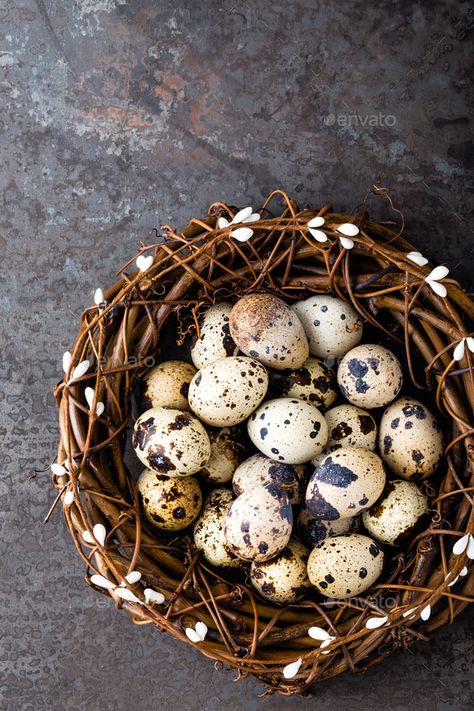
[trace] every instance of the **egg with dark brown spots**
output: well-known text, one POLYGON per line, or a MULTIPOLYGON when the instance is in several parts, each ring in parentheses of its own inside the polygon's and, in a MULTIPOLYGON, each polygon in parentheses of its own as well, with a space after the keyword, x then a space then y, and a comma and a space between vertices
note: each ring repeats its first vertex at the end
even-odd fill
POLYGON ((201 369, 213 363, 221 358, 237 355, 238 349, 230 334, 229 321, 230 314, 233 307, 232 303, 221 302, 209 307, 199 319, 199 337, 196 333, 191 348, 191 357, 196 368, 201 369))
POLYGON ((157 528, 169 531, 176 531, 184 529, 192 523, 199 514, 202 504, 202 494, 198 483, 194 477, 172 478, 158 473, 152 470, 146 469, 141 474, 137 483, 141 505, 146 518, 157 528))
POLYGON ((323 451, 327 441, 327 425, 324 416, 312 405, 302 400, 294 398, 278 398, 263 403, 252 415, 247 424, 249 436, 253 443, 263 454, 280 462, 285 462, 291 464, 300 464, 308 461, 323 451))
POLYGON ((372 451, 375 450, 377 439, 377 426, 374 418, 370 413, 358 407, 348 404, 342 404, 330 409, 325 413, 325 417, 328 427, 328 441, 326 447, 328 453, 345 446, 356 446, 365 448, 372 451))
POLYGON ((136 421, 133 429, 132 444, 135 452, 140 461, 148 468, 171 477, 189 476, 199 471, 209 459, 211 454, 211 444, 207 433, 200 421, 190 413, 171 408, 155 407, 144 412, 136 421))
POLYGON ((415 483, 400 479, 389 481, 380 499, 368 510, 363 512, 362 517, 364 525, 370 535, 382 543, 398 546, 411 539, 427 519, 428 507, 428 499, 418 488, 415 483))
POLYGON ((282 605, 294 603, 304 597, 311 585, 307 573, 307 563, 309 552, 304 545, 295 540, 290 540, 285 548, 273 559, 266 561, 253 561, 250 568, 250 580, 253 587, 266 599, 274 603, 282 605))
POLYGON ((188 410, 189 406, 187 396, 190 383, 196 372, 195 368, 190 364, 184 361, 170 360, 159 364, 147 372, 139 385, 137 393, 137 404, 141 412, 154 407, 169 407, 181 410, 188 410))
POLYGON ((225 526, 225 536, 227 545, 233 554, 242 559, 261 561, 269 560, 277 555, 284 549, 290 539, 293 521, 293 515, 292 508, 287 495, 282 488, 275 484, 270 484, 262 487, 257 487, 243 493, 234 501, 228 511, 225 526))
POLYGON ((224 483, 230 481, 237 467, 244 457, 245 450, 243 445, 240 440, 241 436, 237 430, 233 428, 222 428, 220 429, 209 429, 207 430, 211 445, 211 455, 205 465, 198 473, 200 478, 212 483, 224 483))
POLYGON ((191 382, 189 389, 188 397, 191 410, 206 424, 216 427, 229 427, 237 424, 247 419, 262 401, 266 393, 268 385, 268 374, 263 365, 254 359, 243 356, 236 356, 221 359, 199 370, 191 382))
POLYGON ((324 294, 325 295, 314 295, 304 300, 295 303, 292 307, 294 311, 300 318, 309 341, 309 346, 311 354, 320 358, 332 357, 337 358, 342 356, 355 346, 360 343, 363 332, 363 320, 354 308, 348 303, 338 298, 324 294))
POLYGON ((351 446, 339 449, 327 455, 315 469, 310 479, 306 493, 306 507, 312 516, 326 520, 333 520, 353 517, 376 502, 384 488, 386 478, 384 468, 380 457, 375 453, 363 448, 351 446))
POLYGON ((258 360, 266 366, 277 370, 301 367, 309 355, 308 342, 302 325, 298 317, 290 307, 280 298, 268 293, 258 293, 247 295, 240 299, 234 306, 230 315, 230 331, 233 339, 243 353, 258 360))
POLYGON ((394 474, 408 480, 412 479, 420 480, 430 476, 436 471, 440 464, 443 456, 444 446, 441 428, 437 420, 426 406, 414 399, 407 397, 402 397, 388 407, 385 411, 380 422, 379 439, 379 447, 382 459, 394 474))
POLYGON ((257 453, 248 458, 237 467, 232 478, 232 484, 234 491, 237 496, 256 487, 273 483, 281 486, 288 496, 291 504, 298 504, 303 500, 307 484, 307 475, 305 465, 294 465, 276 461, 260 453, 257 453))
POLYGON ((232 492, 224 488, 217 488, 210 493, 199 517, 195 523, 193 532, 195 547, 201 551, 206 561, 212 565, 220 567, 239 567, 240 561, 230 551, 225 540, 224 529, 227 513, 234 499, 232 492))
POLYGON ((295 397, 310 403, 321 409, 325 410, 335 402, 339 394, 335 371, 317 358, 311 357, 299 368, 276 373, 272 380, 275 392, 280 396, 295 397))
POLYGON ((360 516, 356 516, 352 518, 341 518, 333 520, 324 520, 313 516, 304 504, 299 512, 296 523, 296 534, 301 541, 311 549, 323 540, 328 537, 351 533, 358 532, 360 528, 360 516))
POLYGON ((379 544, 370 537, 359 534, 349 534, 324 539, 320 544, 311 551, 308 561, 308 576, 310 581, 321 594, 330 598, 341 599, 358 596, 370 588, 377 580, 382 573, 384 558, 384 553, 379 544))
POLYGON ((343 358, 339 366, 337 376, 339 387, 345 398, 352 404, 364 408, 370 409, 384 406, 396 398, 402 386, 403 376, 401 365, 398 359, 391 351, 384 347, 376 344, 364 344, 350 350, 343 358))

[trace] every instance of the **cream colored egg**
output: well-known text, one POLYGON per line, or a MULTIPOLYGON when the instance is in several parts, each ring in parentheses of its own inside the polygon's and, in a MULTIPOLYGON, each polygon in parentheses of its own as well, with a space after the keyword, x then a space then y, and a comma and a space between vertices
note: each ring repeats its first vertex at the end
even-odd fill
POLYGON ((346 353, 339 366, 337 375, 338 383, 342 393, 347 400, 354 405, 369 409, 383 406, 389 403, 398 395, 403 383, 403 375, 401 365, 397 357, 385 347, 374 344, 363 344, 346 353))
POLYGON ((368 510, 363 512, 362 517, 364 525, 368 532, 380 542, 392 545, 400 545, 413 536, 425 519, 428 512, 428 502, 427 498, 414 483, 400 479, 388 482, 380 499, 368 510))
POLYGON ((302 506, 297 518, 296 527, 297 536, 301 541, 311 549, 320 543, 324 538, 351 533, 358 532, 360 528, 360 515, 353 518, 342 518, 331 521, 313 517, 308 510, 306 506, 302 506))
POLYGON ((230 336, 229 323, 229 318, 233 305, 226 302, 220 302, 207 309, 199 320, 200 332, 199 336, 195 336, 191 349, 191 357, 196 368, 201 369, 224 357, 233 356, 237 354, 238 348, 230 336))
POLYGON ((182 530, 191 524, 199 514, 202 503, 202 497, 199 485, 194 477, 172 478, 148 469, 141 473, 137 483, 140 501, 146 518, 157 528, 170 531, 182 530))
POLYGON ((332 357, 337 358, 342 356, 355 346, 360 343, 363 332, 363 322, 360 316, 350 304, 335 297, 324 294, 311 296, 305 300, 295 303, 292 307, 302 323, 308 339, 311 354, 320 358, 332 357))
POLYGON ((233 475, 232 482, 234 491, 237 496, 253 488, 273 483, 281 486, 288 496, 291 504, 299 504, 304 498, 307 482, 306 466, 299 464, 288 464, 271 459, 261 453, 257 453, 248 458, 237 467, 233 475))
POLYGON ((188 396, 191 409, 204 423, 217 427, 229 427, 237 424, 247 419, 258 406, 265 396, 268 385, 268 375, 263 365, 254 359, 243 356, 238 356, 221 359, 201 369, 194 377, 190 384, 188 396))
POLYGON ((199 472, 199 476, 206 481, 214 483, 224 483, 231 480, 234 472, 243 458, 244 447, 239 440, 239 433, 231 428, 224 428, 216 430, 209 429, 208 434, 211 444, 211 456, 205 465, 199 472))
POLYGON ((291 604, 303 598, 311 586, 307 573, 307 563, 309 552, 304 545, 295 540, 290 540, 285 548, 273 559, 266 561, 253 561, 250 568, 250 580, 253 586, 265 599, 278 604, 291 604))
POLYGON ((286 494, 279 485, 272 484, 262 487, 257 487, 240 495, 232 504, 228 511, 225 526, 225 534, 226 542, 232 553, 241 559, 261 561, 273 558, 284 549, 290 539, 293 521, 292 507, 286 494))
POLYGON ((411 479, 420 480, 432 475, 437 469, 442 459, 444 450, 443 437, 439 423, 426 406, 414 399, 407 397, 402 397, 388 407, 385 411, 380 422, 379 437, 379 448, 383 460, 393 473, 405 479, 411 479))
POLYGON ((312 405, 296 398, 279 398, 265 402, 253 413, 248 422, 248 433, 254 445, 265 455, 278 461, 293 464, 300 464, 308 461, 323 451, 327 441, 327 425, 323 415, 312 405))
POLYGON ((311 551, 308 561, 308 576, 311 582, 321 594, 331 598, 342 599, 357 596, 369 589, 376 581, 382 573, 384 557, 383 551, 378 543, 369 537, 361 534, 348 534, 324 539, 320 544, 311 551))
POLYGON ((290 368, 300 368, 309 356, 308 342, 302 325, 299 319, 288 305, 280 298, 268 293, 247 294, 234 305, 230 317, 230 332, 235 342, 243 353, 250 357, 255 358, 268 367, 279 370, 290 368))
POLYGON ((274 384, 279 396, 295 397, 310 403, 321 409, 325 410, 335 402, 339 394, 335 371, 317 358, 309 357, 300 368, 286 371, 274 375, 274 384))
POLYGON ((213 489, 208 497, 201 513, 194 526, 194 542, 197 549, 201 551, 206 561, 215 566, 224 567, 239 567, 240 561, 228 549, 225 539, 224 529, 227 513, 233 501, 232 492, 224 488, 213 489))
POLYGON ((377 426, 375 420, 369 412, 350 404, 343 404, 328 410, 325 414, 329 434, 326 449, 330 452, 344 446, 356 446, 365 448, 372 451, 375 450, 377 439, 377 426))
POLYGON ((311 477, 307 488, 305 501, 308 509, 312 516, 326 520, 333 520, 353 517, 376 502, 382 493, 385 483, 385 472, 381 459, 377 454, 363 448, 350 446, 339 449, 327 455, 317 467, 311 477))
POLYGON ((205 465, 211 454, 211 445, 207 432, 197 418, 190 413, 170 408, 155 407, 144 412, 135 422, 132 437, 132 444, 136 454, 142 463, 148 468, 171 477, 187 476, 196 473, 205 465))
POLYGON ((182 410, 189 410, 187 397, 189 385, 197 370, 190 364, 183 361, 171 360, 159 364, 150 370, 144 377, 139 386, 137 394, 137 402, 140 412, 155 407, 169 407, 182 410))

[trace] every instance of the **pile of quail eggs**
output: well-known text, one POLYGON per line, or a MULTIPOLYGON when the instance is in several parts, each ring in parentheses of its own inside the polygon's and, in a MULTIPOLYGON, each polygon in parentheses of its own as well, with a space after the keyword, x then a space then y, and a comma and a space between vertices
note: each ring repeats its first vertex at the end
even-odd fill
POLYGON ((400 394, 403 383, 402 367, 396 355, 378 343, 362 343, 364 321, 349 303, 329 295, 314 295, 290 305, 271 293, 252 293, 234 303, 215 303, 201 315, 199 329, 191 346, 190 361, 166 360, 146 373, 136 399, 141 413, 134 425, 132 445, 145 469, 139 478, 138 488, 144 515, 158 530, 191 534, 207 565, 242 569, 260 596, 278 604, 291 604, 313 591, 328 598, 342 599, 360 595, 378 580, 390 549, 410 540, 427 518, 429 503, 419 484, 438 470, 444 450, 440 426, 424 404, 400 394))

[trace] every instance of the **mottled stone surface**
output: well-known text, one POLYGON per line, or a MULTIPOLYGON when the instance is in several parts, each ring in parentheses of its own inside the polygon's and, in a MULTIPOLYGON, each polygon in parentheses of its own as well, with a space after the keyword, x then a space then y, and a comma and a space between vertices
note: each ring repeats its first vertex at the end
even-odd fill
MULTIPOLYGON (((302 203, 330 201, 350 211, 362 202, 373 182, 391 188, 395 202, 403 208, 413 240, 473 288, 472 171, 472 30, 474 15, 467 2, 408 3, 232 2, 113 0, 0 0, 0 228, 1 434, 2 474, 0 478, 2 571, 1 578, 0 708, 18 711, 155 709, 165 705, 175 711, 309 707, 303 699, 258 700, 259 687, 251 682, 234 685, 231 673, 219 673, 193 650, 145 627, 137 628, 82 583, 83 570, 57 511, 48 527, 40 523, 53 498, 46 471, 55 451, 58 428, 51 390, 60 373, 60 354, 70 345, 82 308, 91 302, 95 287, 110 284, 115 268, 133 253, 153 226, 166 222, 179 226, 218 198, 256 206, 273 187, 283 186, 302 203)), ((472 708, 472 613, 466 612, 452 627, 437 634, 430 645, 422 644, 362 674, 331 681, 318 688, 316 702, 328 708, 445 710, 472 708)), ((369 201, 376 213, 386 209, 369 201)))

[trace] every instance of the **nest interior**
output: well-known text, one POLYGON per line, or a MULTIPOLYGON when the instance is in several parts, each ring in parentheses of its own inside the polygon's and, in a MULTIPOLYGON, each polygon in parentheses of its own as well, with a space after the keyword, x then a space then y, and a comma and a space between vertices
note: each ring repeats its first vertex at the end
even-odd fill
POLYGON ((85 312, 75 342, 64 364, 65 375, 55 390, 60 422, 60 444, 52 477, 70 534, 86 567, 86 582, 110 597, 139 624, 150 624, 197 648, 215 663, 235 670, 238 676, 255 675, 270 693, 301 694, 314 682, 374 665, 397 648, 404 647, 454 619, 473 598, 474 580, 468 552, 474 548, 474 520, 472 496, 474 489, 474 356, 466 346, 462 359, 458 354, 473 328, 474 303, 454 279, 442 278, 448 295, 437 295, 428 278, 434 266, 420 266, 407 256, 414 248, 392 224, 372 221, 364 210, 351 216, 334 212, 331 206, 302 210, 283 191, 275 190, 261 208, 261 220, 250 225, 254 235, 243 243, 232 237, 232 227, 217 228, 219 215, 231 220, 237 210, 223 203, 212 204, 206 217, 192 220, 179 234, 167 225, 156 244, 142 244, 140 252, 117 273, 117 282, 85 312), (383 575, 367 596, 334 603, 314 595, 282 608, 262 600, 240 575, 207 566, 193 546, 192 535, 164 535, 149 525, 140 513, 136 482, 126 463, 125 451, 129 440, 133 390, 172 332, 180 343, 196 328, 198 314, 207 306, 220 300, 235 301, 248 291, 270 291, 289 302, 317 293, 331 293, 351 302, 368 324, 400 354, 413 391, 431 399, 445 431, 446 449, 441 471, 423 484, 431 500, 430 524, 405 547, 391 552, 383 575), (336 227, 350 221, 360 229, 350 249, 344 247, 336 227), (318 243, 308 230, 307 222, 315 216, 324 216, 327 241, 318 243), (192 643, 184 631, 201 621, 209 628, 204 640, 192 643), (324 648, 307 634, 311 626, 320 627, 335 639, 324 648), (132 570, 142 573, 139 581, 125 579, 132 570), (270 210, 276 202, 283 203, 275 216, 270 210))

